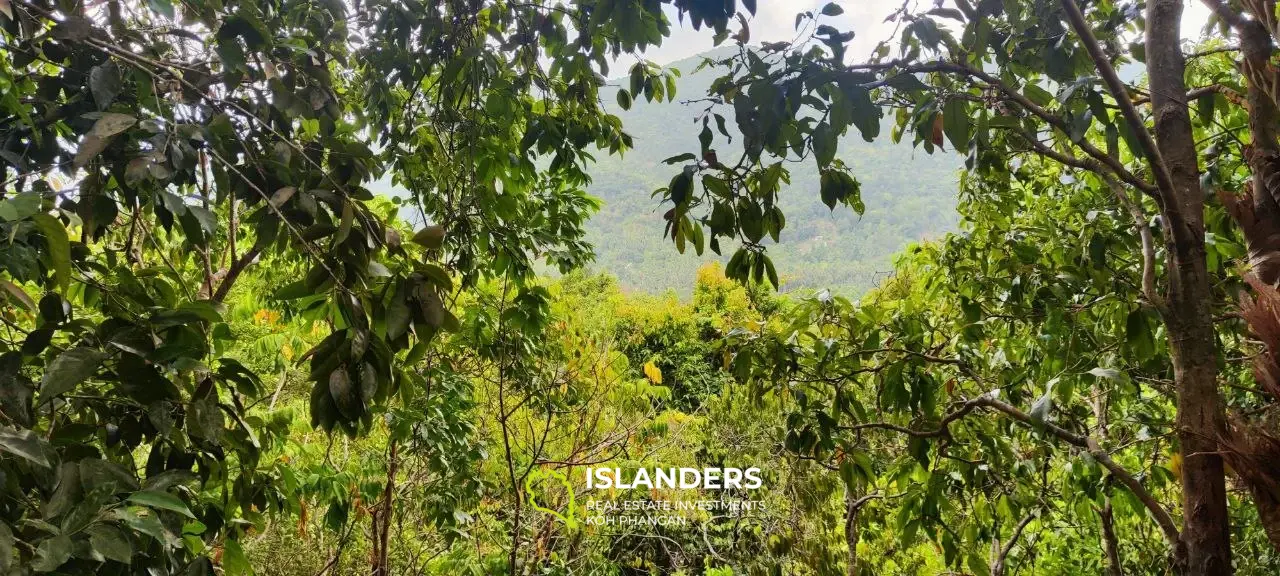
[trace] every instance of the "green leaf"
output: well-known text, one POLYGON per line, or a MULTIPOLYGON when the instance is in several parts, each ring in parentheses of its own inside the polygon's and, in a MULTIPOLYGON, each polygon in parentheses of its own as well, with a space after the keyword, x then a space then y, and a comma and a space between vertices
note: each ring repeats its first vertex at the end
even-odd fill
POLYGON ((904 72, 893 75, 885 81, 887 85, 898 90, 910 93, 916 93, 929 90, 929 87, 923 82, 913 73, 904 72))
POLYGON ((133 553, 133 547, 127 536, 119 529, 114 526, 106 524, 95 524, 87 530, 90 536, 89 542, 92 549, 106 559, 126 564, 131 564, 133 553))
POLYGON ((45 456, 51 452, 47 443, 34 432, 30 430, 18 430, 8 427, 0 427, 0 451, 18 456, 43 467, 51 467, 50 460, 45 456))
POLYGON ((58 518, 71 511, 75 504, 83 499, 78 465, 74 462, 64 462, 59 468, 57 485, 54 492, 44 506, 43 517, 47 520, 58 518))
POLYGON ((94 374, 99 366, 106 357, 101 351, 86 347, 77 347, 62 353, 53 361, 45 371, 40 390, 40 404, 44 404, 57 396, 73 389, 94 374))
POLYGON ((966 563, 970 570, 976 576, 990 576, 990 568, 982 557, 977 552, 971 552, 967 558, 966 563))
POLYGON ((672 178, 669 188, 671 200, 677 206, 682 206, 689 200, 693 187, 693 182, 692 175, 686 171, 682 171, 672 178))
POLYGON ((1125 329, 1126 345, 1130 352, 1140 360, 1144 360, 1150 357, 1154 352, 1154 337, 1145 315, 1141 309, 1135 309, 1127 315, 1125 329))
POLYGON ((335 533, 340 533, 345 525, 349 514, 348 503, 340 501, 333 501, 330 505, 325 515, 324 520, 325 526, 335 533))
POLYGON ((739 228, 749 241, 754 242, 759 242, 764 233, 763 228, 763 215, 759 204, 745 199, 740 199, 738 203, 736 212, 738 217, 739 228))
POLYGON ((632 103, 632 99, 630 93, 626 90, 620 88, 617 92, 617 103, 622 110, 630 110, 632 103))
POLYGON ((224 574, 228 576, 251 576, 253 572, 251 565, 240 543, 235 540, 228 539, 224 543, 223 548, 222 565, 224 570, 224 574))
POLYGON ((812 136, 812 145, 817 163, 819 168, 825 168, 834 159, 837 148, 837 134, 827 122, 822 122, 815 129, 812 136))
POLYGON ((179 222, 186 237, 195 246, 203 247, 207 245, 208 241, 207 236, 194 212, 197 207, 188 207, 179 214, 179 222))
POLYGON ((64 300, 57 294, 52 292, 45 295, 40 301, 38 306, 40 310, 40 315, 47 325, 57 325, 64 321, 71 310, 69 303, 64 300))
POLYGON ((343 200, 341 213, 340 224, 333 240, 333 245, 340 245, 348 238, 352 229, 354 222, 355 212, 352 202, 343 200))
POLYGON ((971 126, 966 103, 962 98, 950 98, 943 108, 943 128, 945 134, 955 150, 963 152, 968 151, 971 130, 971 126))
POLYGON ((733 197, 728 185, 724 180, 709 174, 704 174, 702 180, 704 187, 713 194, 727 200, 731 200, 733 197))
POLYGON ((41 194, 33 191, 28 191, 0 200, 0 221, 6 221, 10 222, 25 219, 39 212, 41 205, 41 194))
POLYGON ((825 16, 838 16, 844 13, 843 8, 834 2, 830 2, 821 9, 821 14, 825 16))
POLYGON ((172 511, 194 519, 195 517, 184 502, 178 497, 167 492, 163 492, 150 490, 144 490, 135 492, 128 497, 128 501, 154 509, 172 511))
POLYGON ((190 403, 185 420, 185 424, 188 434, 196 438, 215 443, 219 442, 223 433, 224 421, 223 414, 217 405, 215 398, 202 398, 190 403))
POLYGON ((419 269, 426 277, 429 280, 444 292, 452 291, 453 281, 448 272, 443 268, 435 264, 429 263, 424 263, 419 269))
POLYGON ((53 572, 71 558, 73 544, 69 536, 62 533, 41 542, 36 551, 36 555, 30 567, 37 572, 53 572))
POLYGON ((87 458, 79 461, 79 474, 84 492, 96 492, 110 494, 114 494, 134 491, 138 489, 137 481, 130 470, 118 463, 96 458, 87 458))
POLYGON ((1030 100, 1041 107, 1048 106, 1054 100, 1054 96, 1049 92, 1035 83, 1029 82, 1023 86, 1024 95, 1030 100))
POLYGON ((204 556, 199 556, 189 566, 183 576, 215 576, 216 572, 210 559, 204 556))
POLYGON ((630 94, 638 94, 643 90, 644 84, 644 64, 638 61, 630 70, 630 94))
POLYGON ((403 290, 397 290, 387 308, 386 314, 385 325, 386 334, 388 340, 396 340, 402 335, 406 333, 411 319, 411 310, 406 300, 406 295, 403 290))
POLYGON ((849 458, 843 458, 839 464, 839 475, 841 479, 850 493, 856 493, 858 488, 857 480, 858 476, 856 464, 849 458))
POLYGON ((141 507, 133 507, 125 508, 121 507, 112 511, 113 516, 125 523, 131 529, 136 532, 150 536, 167 548, 175 546, 178 542, 177 537, 170 533, 160 521, 155 512, 141 507))
POLYGON ((717 130, 725 137, 731 140, 732 138, 731 134, 727 130, 725 117, 720 114, 713 114, 716 122, 717 130))
POLYGON ((769 257, 762 253, 759 258, 763 261, 766 276, 774 288, 776 290, 780 288, 780 284, 777 272, 772 261, 769 257))
POLYGON ((210 210, 200 206, 187 206, 188 213, 194 218, 200 229, 205 237, 211 237, 218 231, 218 223, 216 214, 210 210))
POLYGON ((6 280, 0 279, 0 287, 9 294, 6 298, 11 298, 21 304, 29 310, 33 312, 37 310, 37 305, 25 291, 19 286, 6 280))
POLYGON ((342 416, 349 420, 356 420, 361 416, 363 411, 360 404, 360 400, 356 392, 350 377, 345 367, 339 367, 330 374, 328 381, 328 389, 335 405, 342 416))
POLYGON ((1215 100, 1216 92, 1211 91, 1197 98, 1196 106, 1197 115, 1201 122, 1207 126, 1212 124, 1215 112, 1215 100))
POLYGON ((99 110, 105 110, 115 99, 121 89, 121 80, 119 68, 112 60, 91 69, 89 79, 93 98, 99 110))
POLYGON ((280 300, 291 300, 305 297, 313 294, 312 290, 304 279, 287 284, 279 288, 273 295, 274 298, 280 300))
POLYGON ((703 127, 699 134, 700 150, 705 156, 710 150, 710 146, 714 139, 714 135, 705 121, 703 127))
POLYGON ((725 274, 728 278, 740 281, 745 281, 749 271, 745 270, 745 265, 747 258, 748 251, 743 248, 738 248, 725 266, 725 274))
POLYGON ((830 171, 823 171, 820 180, 820 195, 821 201, 832 211, 842 198, 842 191, 840 183, 837 177, 830 171))
POLYGON ((1092 110, 1086 109, 1081 113, 1071 115, 1069 128, 1070 128, 1069 138, 1074 142, 1079 142, 1084 139, 1092 122, 1093 116, 1092 110))
POLYGON ((852 120, 866 142, 872 142, 879 134, 880 128, 881 110, 871 99, 869 90, 861 86, 855 85, 845 89, 847 99, 852 105, 852 120))
POLYGON ((663 163, 668 164, 672 164, 694 160, 698 157, 692 153, 683 153, 678 155, 667 158, 663 160, 663 163))
POLYGON ((47 244, 47 251, 41 254, 47 259, 47 265, 53 272, 55 284, 62 293, 67 290, 70 280, 70 245, 66 229, 59 220, 45 213, 38 213, 31 216, 34 223, 44 237, 47 244))

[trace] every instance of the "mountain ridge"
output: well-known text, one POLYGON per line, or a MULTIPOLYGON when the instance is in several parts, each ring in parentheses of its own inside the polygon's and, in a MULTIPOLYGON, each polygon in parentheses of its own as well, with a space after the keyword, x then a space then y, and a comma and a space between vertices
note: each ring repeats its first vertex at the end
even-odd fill
MULTIPOLYGON (((787 290, 828 289, 848 295, 858 295, 892 269, 892 256, 909 244, 956 230, 956 190, 962 159, 952 153, 927 154, 905 143, 893 144, 886 138, 869 144, 854 135, 843 139, 840 155, 860 181, 866 210, 862 217, 842 206, 831 212, 820 200, 818 171, 812 162, 791 163, 792 183, 781 192, 779 201, 788 218, 779 243, 768 247, 787 290)), ((666 184, 680 167, 663 164, 662 160, 683 152, 698 152, 696 115, 704 108, 690 106, 688 100, 705 94, 712 81, 724 72, 710 67, 695 71, 704 57, 724 56, 728 49, 722 48, 671 63, 665 67, 680 70, 675 101, 659 103, 640 100, 624 111, 616 103, 617 79, 600 91, 607 110, 620 117, 624 128, 633 138, 634 146, 622 156, 601 156, 589 170, 593 179, 586 191, 603 201, 602 209, 587 224, 587 240, 595 246, 596 260, 588 268, 616 275, 621 286, 632 291, 688 293, 697 267, 710 260, 725 261, 735 248, 725 242, 721 258, 709 251, 699 258, 690 250, 680 255, 662 235, 664 210, 650 193, 666 184)), ((737 131, 731 120, 726 127, 737 143, 737 131)))

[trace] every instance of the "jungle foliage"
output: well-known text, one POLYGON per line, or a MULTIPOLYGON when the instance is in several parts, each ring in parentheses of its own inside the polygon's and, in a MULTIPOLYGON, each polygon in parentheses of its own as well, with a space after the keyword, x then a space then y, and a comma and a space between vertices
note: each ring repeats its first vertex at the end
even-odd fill
MULTIPOLYGON (((1217 36, 1195 47, 1179 40, 1181 2, 969 1, 896 11, 897 33, 866 62, 849 63, 837 2, 797 16, 795 42, 750 44, 751 1, 418 2, 414 0, 107 2, 0 0, 0 323, 0 573, 121 574, 894 574, 949 573, 1268 574, 1280 560, 1280 442, 1273 411, 1280 394, 1280 293, 1276 293, 1280 186, 1275 1, 1209 2, 1217 36), (600 204, 586 192, 595 157, 623 153, 634 141, 602 101, 613 63, 661 42, 675 21, 706 31, 728 48, 703 64, 717 75, 702 94, 696 147, 665 160, 672 173, 654 193, 673 250, 726 257, 698 272, 690 300, 623 294, 610 278, 577 272, 592 256, 585 223, 600 204), (867 210, 859 177, 838 153, 845 134, 967 157, 959 188, 960 232, 904 251, 893 276, 857 302, 826 292, 795 301, 773 295, 783 282, 773 258, 789 219, 780 200, 798 162, 818 170, 817 198, 840 218, 867 210), (535 470, 573 472, 596 462, 618 466, 760 466, 768 491, 710 495, 763 499, 758 513, 736 516, 691 513, 688 526, 572 527, 530 503, 524 483, 535 470), (394 200, 374 196, 368 186, 386 174, 409 194, 394 200), (1147 74, 1127 83, 1114 70, 1136 62, 1147 74), (539 265, 559 270, 557 281, 538 277, 539 265)), ((623 109, 676 98, 675 72, 640 60, 608 95, 623 109)), ((699 495, 633 489, 610 498, 670 501, 699 495)), ((569 492, 543 484, 538 507, 567 508, 569 492)))
MULTIPOLYGON (((841 137, 838 156, 858 176, 866 212, 852 217, 845 211, 834 213, 821 201, 821 171, 812 163, 791 163, 791 184, 779 191, 778 205, 784 209, 790 224, 779 236, 779 242, 767 241, 786 293, 813 292, 824 289, 847 296, 861 294, 892 273, 894 255, 909 243, 938 238, 956 229, 956 180, 964 159, 954 154, 933 154, 884 139, 869 143, 854 133, 841 137)), ((647 192, 665 185, 670 179, 670 168, 662 162, 678 151, 698 149, 699 121, 707 106, 697 100, 723 72, 701 64, 708 58, 721 59, 736 53, 730 45, 709 52, 670 63, 665 68, 681 71, 675 79, 678 101, 636 105, 624 110, 617 104, 616 91, 627 90, 628 77, 612 78, 601 92, 606 110, 619 116, 634 145, 622 156, 598 156, 590 171, 591 179, 585 190, 602 201, 601 209, 586 224, 586 239, 593 244, 594 257, 588 268, 616 276, 623 288, 659 293, 670 288, 687 297, 692 289, 688 281, 705 261, 727 262, 731 254, 687 253, 673 256, 668 242, 651 232, 664 221, 647 192), (673 272, 661 275, 649 273, 659 268, 673 272)), ((715 145, 721 155, 741 150, 742 139, 736 124, 727 121, 715 145)), ((882 119, 883 131, 888 134, 893 120, 882 119)))

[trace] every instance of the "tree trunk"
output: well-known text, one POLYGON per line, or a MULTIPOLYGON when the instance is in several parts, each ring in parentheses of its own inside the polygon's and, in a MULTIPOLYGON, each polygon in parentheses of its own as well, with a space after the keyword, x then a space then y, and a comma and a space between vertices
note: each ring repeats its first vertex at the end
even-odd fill
POLYGON ((847 576, 857 576, 859 572, 857 545, 860 539, 858 524, 859 511, 861 506, 858 495, 854 490, 846 488, 845 540, 849 551, 847 569, 847 576))
POLYGON ((1167 249, 1168 289, 1167 308, 1162 310, 1167 328, 1177 390, 1177 434, 1183 459, 1182 474, 1182 497, 1184 526, 1175 561, 1190 574, 1211 576, 1232 574, 1228 514, 1223 463, 1217 444, 1222 419, 1216 380, 1216 342, 1211 310, 1212 296, 1205 258, 1203 216, 1204 210, 1196 150, 1186 101, 1185 64, 1180 45, 1181 0, 1151 0, 1148 4, 1146 39, 1146 53, 1157 147, 1164 164, 1154 169, 1167 168, 1173 190, 1162 190, 1162 211, 1167 249))
POLYGON ((1103 545, 1107 566, 1107 573, 1111 576, 1124 576, 1123 568, 1119 554, 1118 541, 1114 528, 1113 511, 1110 496, 1106 496, 1102 507, 1099 511, 1103 545))
MULTIPOLYGON (((1112 576, 1124 576, 1123 568, 1119 553, 1119 541, 1115 531, 1113 509, 1111 498, 1108 492, 1104 497, 1103 504, 1098 510, 1102 542, 1107 568, 1107 575, 1112 576)), ((1092 389, 1093 403, 1093 410, 1096 422, 1098 438, 1102 440, 1108 439, 1109 431, 1109 394, 1102 386, 1095 384, 1092 389)))
POLYGON ((398 471, 398 443, 392 438, 389 449, 388 474, 380 509, 373 514, 373 557, 372 576, 387 576, 391 574, 388 560, 389 552, 389 533, 394 514, 393 501, 396 475, 398 471))
MULTIPOLYGON (((1267 347, 1253 359, 1253 372, 1259 388, 1273 399, 1280 399, 1280 297, 1275 287, 1280 278, 1280 143, 1277 128, 1280 73, 1271 63, 1278 28, 1273 2, 1247 2, 1242 5, 1253 18, 1248 18, 1223 3, 1207 2, 1218 16, 1238 32, 1242 57, 1240 68, 1247 81, 1249 124, 1252 141, 1243 151, 1253 177, 1244 194, 1238 196, 1220 190, 1219 196, 1244 234, 1248 245, 1250 272, 1245 278, 1255 290, 1253 298, 1242 294, 1240 310, 1252 333, 1267 347)), ((1275 549, 1280 551, 1280 431, 1265 419, 1237 414, 1228 417, 1224 434, 1220 439, 1220 451, 1240 482, 1248 489, 1256 506, 1264 530, 1275 549)))

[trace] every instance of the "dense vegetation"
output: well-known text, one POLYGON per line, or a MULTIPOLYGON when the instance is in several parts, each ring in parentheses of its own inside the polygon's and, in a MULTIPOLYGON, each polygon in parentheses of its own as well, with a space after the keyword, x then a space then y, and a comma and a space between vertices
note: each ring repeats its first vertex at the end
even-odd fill
MULTIPOLYGON (((793 166, 790 184, 778 194, 790 225, 771 248, 785 292, 827 289, 846 295, 860 294, 891 273, 893 254, 909 243, 938 237, 955 229, 956 175, 963 161, 956 155, 930 155, 905 143, 894 144, 886 140, 866 142, 850 134, 841 143, 839 156, 859 178, 866 212, 858 216, 833 212, 819 199, 820 175, 812 162, 793 166)), ((634 145, 622 156, 601 157, 592 167, 588 192, 602 200, 601 210, 588 221, 586 238, 596 248, 591 268, 616 275, 623 287, 658 293, 670 287, 687 296, 689 279, 701 263, 714 258, 724 264, 728 259, 710 253, 677 255, 652 231, 663 226, 662 213, 649 198, 649 192, 666 184, 670 177, 662 162, 679 151, 698 148, 696 119, 706 106, 696 102, 717 76, 715 69, 699 65, 707 58, 723 58, 733 51, 722 49, 669 64, 667 68, 681 71, 675 82, 677 96, 684 102, 642 103, 621 111, 616 102, 616 90, 606 86, 600 93, 607 110, 619 116, 634 145), (658 268, 669 273, 652 274, 658 268)), ((736 125, 727 122, 726 131, 731 137, 718 146, 721 153, 740 152, 742 139, 736 125)), ((891 130, 891 120, 884 120, 884 132, 891 130)), ((610 84, 626 84, 626 77, 610 84)))
MULTIPOLYGON (((838 3, 798 15, 796 41, 749 46, 753 2, 587 0, 565 4, 414 0, 107 2, 0 1, 0 546, 0 574, 973 574, 1272 574, 1280 561, 1280 361, 1280 158, 1276 2, 1210 3, 1220 37, 1183 47, 1179 2, 960 1, 894 13, 900 30, 866 62, 848 62, 838 3), (725 49, 712 54, 691 140, 673 139, 649 208, 662 216, 651 231, 677 253, 723 255, 690 277, 690 298, 626 295, 611 276, 582 272, 593 256, 586 224, 600 202, 587 193, 596 160, 632 149, 636 139, 604 99, 624 110, 675 99, 676 73, 640 61, 612 88, 610 64, 662 41, 677 20, 716 36, 725 49), (841 150, 848 137, 910 144, 918 153, 966 156, 958 187, 959 232, 908 247, 888 277, 856 302, 824 290, 805 298, 780 296, 788 240, 807 204, 790 198, 806 188, 838 219, 867 213, 872 166, 841 150), (619 488, 581 493, 582 468, 612 467, 615 480, 645 468, 760 468, 765 489, 619 488), (748 513, 683 507, 678 524, 588 524, 575 501, 587 494, 613 503, 758 502, 748 513), (379 198, 368 186, 388 175, 404 196, 379 198), (1114 69, 1135 62, 1146 74, 1126 82, 1114 69)), ((656 261, 653 275, 681 275, 656 261)))

